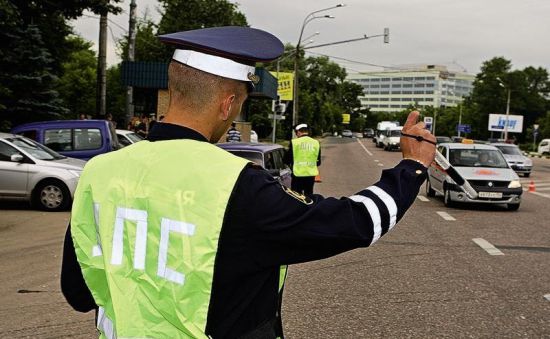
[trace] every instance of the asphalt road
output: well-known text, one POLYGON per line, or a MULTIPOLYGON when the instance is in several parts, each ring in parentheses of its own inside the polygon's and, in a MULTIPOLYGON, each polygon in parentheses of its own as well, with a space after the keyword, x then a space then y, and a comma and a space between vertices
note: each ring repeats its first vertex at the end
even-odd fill
MULTIPOLYGON (((283 307, 284 327, 289 338, 550 338, 550 299, 550 268, 550 159, 534 159, 535 171, 530 178, 522 179, 526 189, 532 179, 536 188, 535 193, 525 192, 520 211, 510 212, 500 207, 481 207, 469 206, 450 209, 444 207, 442 197, 426 198, 424 190, 402 221, 389 233, 371 248, 357 250, 324 260, 290 267, 283 307), (484 238, 504 255, 490 255, 471 239, 484 238)), ((95 338, 93 313, 83 314, 72 311, 59 292, 59 277, 62 240, 70 213, 47 213, 30 210, 25 204, 0 204, 0 329, 0 338, 95 338)), ((316 185, 316 191, 326 196, 348 196, 377 181, 382 170, 396 164, 401 156, 399 152, 388 152, 375 148, 370 139, 350 139, 328 138, 323 141, 322 183, 316 185)))

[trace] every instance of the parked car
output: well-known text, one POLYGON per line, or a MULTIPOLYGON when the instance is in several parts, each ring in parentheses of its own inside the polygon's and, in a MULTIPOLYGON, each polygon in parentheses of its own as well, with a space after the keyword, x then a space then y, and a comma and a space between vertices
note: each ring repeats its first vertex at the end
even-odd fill
POLYGON ((452 142, 452 139, 450 137, 444 136, 436 136, 436 142, 437 144, 444 143, 448 143, 452 142))
POLYGON ((356 132, 353 134, 355 138, 363 138, 363 134, 359 132, 356 132))
POLYGON ((477 199, 472 199, 463 192, 441 167, 434 163, 428 168, 428 179, 426 185, 426 195, 433 197, 438 193, 443 195, 445 206, 451 207, 457 202, 465 202, 483 204, 506 204, 509 210, 517 210, 521 204, 522 187, 517 174, 510 168, 500 150, 494 146, 481 144, 448 143, 444 143, 437 146, 439 152, 446 157, 457 172, 477 191, 478 195, 477 199))
POLYGON ((363 130, 363 137, 366 138, 373 138, 375 133, 373 129, 371 128, 367 128, 363 130))
POLYGON ((521 151, 517 145, 505 143, 492 143, 492 145, 498 148, 503 154, 508 164, 516 173, 521 174, 525 177, 529 177, 531 173, 533 165, 532 160, 524 155, 521 151))
POLYGON ((400 145, 401 131, 403 127, 391 127, 386 130, 386 137, 382 140, 383 149, 387 151, 391 151, 395 149, 400 149, 400 145))
POLYGON ((59 120, 55 121, 49 121, 28 123, 14 127, 11 132, 15 134, 19 134, 34 140, 63 155, 84 160, 88 160, 96 155, 105 153, 119 149, 119 145, 114 126, 109 121, 103 120, 59 120))
POLYGON ((291 188, 291 169, 284 164, 284 158, 285 150, 282 146, 277 144, 257 143, 231 142, 227 143, 220 143, 216 145, 233 154, 254 162, 254 163, 263 167, 274 177, 287 187, 291 188))
POLYGON ((0 200, 11 200, 30 201, 35 207, 48 211, 55 211, 64 210, 70 207, 80 174, 85 164, 82 160, 65 157, 46 147, 30 139, 17 135, 6 133, 0 133, 0 200))
POLYGON ((119 129, 116 129, 116 134, 119 146, 121 148, 128 146, 132 144, 140 141, 145 139, 142 136, 132 131, 119 129))
POLYGON ((538 148, 538 153, 544 155, 550 155, 550 139, 544 139, 539 143, 538 148))
POLYGON ((348 129, 342 131, 342 137, 347 137, 352 138, 353 136, 353 132, 352 134, 351 130, 346 130, 348 129))

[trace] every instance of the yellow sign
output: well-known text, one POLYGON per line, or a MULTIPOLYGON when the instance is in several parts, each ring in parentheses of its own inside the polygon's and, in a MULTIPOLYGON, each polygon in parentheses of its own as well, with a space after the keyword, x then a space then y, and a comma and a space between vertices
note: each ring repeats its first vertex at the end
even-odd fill
POLYGON ((342 124, 350 124, 350 114, 348 114, 344 113, 343 115, 342 113, 342 124))
POLYGON ((292 101, 293 99, 294 72, 270 72, 273 76, 277 78, 278 73, 278 94, 281 101, 292 101))

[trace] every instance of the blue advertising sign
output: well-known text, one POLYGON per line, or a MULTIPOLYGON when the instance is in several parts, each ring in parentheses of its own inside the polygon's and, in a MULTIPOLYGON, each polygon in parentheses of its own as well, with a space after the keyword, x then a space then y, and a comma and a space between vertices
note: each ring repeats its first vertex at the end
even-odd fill
POLYGON ((457 131, 461 132, 462 133, 471 133, 471 125, 467 124, 461 124, 457 125, 457 131))

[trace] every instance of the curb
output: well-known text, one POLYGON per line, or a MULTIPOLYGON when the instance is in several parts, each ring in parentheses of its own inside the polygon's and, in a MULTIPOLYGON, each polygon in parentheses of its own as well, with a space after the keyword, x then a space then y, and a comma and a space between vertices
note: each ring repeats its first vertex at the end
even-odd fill
POLYGON ((528 157, 537 158, 541 158, 550 159, 550 156, 548 155, 544 155, 536 153, 530 153, 529 152, 528 157))

